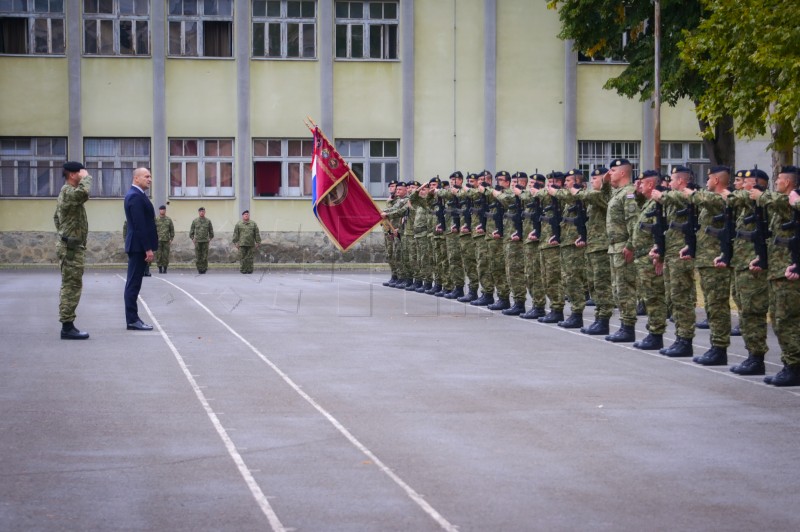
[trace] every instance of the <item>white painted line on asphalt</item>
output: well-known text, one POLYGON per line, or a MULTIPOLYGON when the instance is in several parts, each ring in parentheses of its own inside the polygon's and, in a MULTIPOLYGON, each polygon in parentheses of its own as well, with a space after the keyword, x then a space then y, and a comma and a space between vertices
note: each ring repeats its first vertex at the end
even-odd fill
POLYGON ((139 299, 157 330, 170 349, 210 420, 224 444, 228 453, 233 460, 257 503, 268 520, 274 532, 283 532, 287 530, 283 525, 245 463, 236 447, 218 418, 218 414, 214 412, 200 387, 186 365, 181 355, 149 308, 143 298, 139 297, 139 299))
MULTIPOLYGON (((182 292, 244 344, 265 363, 289 386, 324 417, 355 447, 370 459, 378 468, 401 488, 408 496, 414 502, 438 524, 443 529, 449 532, 458 532, 458 528, 447 520, 436 510, 417 492, 386 465, 371 451, 363 444, 340 422, 319 404, 274 363, 224 321, 187 291, 168 280, 159 277, 157 279, 170 285, 182 292)), ((149 314, 162 333, 162 336, 182 363, 176 350, 157 322, 147 306, 145 306, 149 314)), ((252 477, 237 452, 238 459, 244 470, 252 481, 252 477)), ((213 414, 205 401, 201 399, 211 418, 213 414)), ((226 447, 230 441, 230 446, 236 450, 229 438, 225 434, 226 447)), ((224 435, 224 430, 220 425, 218 431, 222 431, 220 435, 224 435)), ((267 507, 271 513, 271 508, 264 498, 267 507)), ((216 427, 219 421, 212 418, 216 427)), ((196 389, 199 398, 203 394, 196 389)), ((258 488, 258 492, 263 498, 263 493, 258 488)), ((275 516, 276 523, 281 525, 275 516)), ((256 489, 258 487, 253 479, 256 489)))

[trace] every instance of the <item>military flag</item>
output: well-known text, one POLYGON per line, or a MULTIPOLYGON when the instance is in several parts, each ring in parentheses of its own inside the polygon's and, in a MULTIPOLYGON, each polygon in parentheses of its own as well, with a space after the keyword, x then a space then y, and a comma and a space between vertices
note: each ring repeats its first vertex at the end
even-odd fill
POLYGON ((363 185, 323 133, 320 128, 312 123, 309 127, 314 137, 314 147, 312 163, 312 192, 313 212, 331 241, 342 251, 347 251, 382 221, 381 213, 363 185))

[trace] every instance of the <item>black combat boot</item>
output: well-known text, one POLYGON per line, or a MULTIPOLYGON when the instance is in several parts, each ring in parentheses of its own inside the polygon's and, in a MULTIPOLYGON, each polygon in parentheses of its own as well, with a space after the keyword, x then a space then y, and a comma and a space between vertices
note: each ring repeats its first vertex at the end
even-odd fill
POLYGON ((647 315, 646 305, 643 301, 639 301, 637 304, 636 311, 637 316, 643 316, 647 315))
POLYGON ((466 303, 470 303, 478 299, 477 289, 470 287, 468 293, 461 297, 457 298, 457 301, 466 303))
POLYGON ((160 274, 163 273, 163 268, 162 266, 158 266, 158 270, 160 274))
POLYGON ((763 379, 765 383, 780 387, 795 386, 800 385, 800 367, 784 365, 783 369, 774 376, 768 376, 763 379))
POLYGON ((390 280, 387 281, 382 283, 383 286, 392 287, 397 283, 398 279, 395 275, 392 275, 390 279, 390 280))
POLYGON ((471 302, 470 301, 470 305, 475 306, 486 306, 490 305, 494 303, 494 299, 493 295, 485 292, 479 298, 471 302))
POLYGON ((436 297, 443 297, 448 293, 451 291, 451 290, 443 286, 441 286, 439 291, 435 292, 433 295, 436 297))
POLYGON ((598 316, 592 324, 587 327, 581 328, 581 332, 588 335, 608 335, 610 330, 609 325, 609 318, 599 318, 598 316))
POLYGON ((433 295, 442 290, 442 286, 437 283, 433 283, 431 287, 424 292, 424 293, 429 295, 433 295))
POLYGON ((725 347, 712 346, 707 352, 700 356, 693 358, 693 362, 706 366, 714 366, 727 365, 727 351, 725 347))
POLYGON ((655 350, 663 348, 663 334, 657 334, 649 333, 646 337, 641 340, 634 343, 632 347, 643 350, 655 350))
POLYGON ((420 287, 422 286, 422 282, 419 280, 412 280, 411 284, 404 289, 407 291, 414 291, 420 287))
POLYGON ((588 291, 587 291, 585 295, 585 306, 596 306, 595 302, 588 291))
POLYGON ((163 273, 166 274, 167 272, 167 266, 164 266, 163 269, 163 273))
POLYGON ((740 325, 736 325, 736 326, 732 328, 730 332, 730 336, 740 336, 742 335, 740 327, 740 325))
POLYGON ((516 301, 515 299, 514 305, 502 311, 502 314, 510 316, 517 316, 521 315, 525 313, 525 301, 516 301))
POLYGON ((404 278, 397 281, 393 287, 397 289, 405 289, 408 285, 410 281, 409 280, 404 278))
POLYGON ((464 296, 463 286, 456 286, 452 291, 444 295, 445 299, 456 299, 460 298, 464 296))
POLYGON ((576 312, 572 312, 568 319, 558 322, 557 326, 567 329, 572 329, 581 328, 583 325, 583 320, 582 313, 576 312))
POLYGON ((707 319, 704 320, 696 323, 695 326, 698 329, 709 329, 710 327, 707 319))
POLYGON ((605 337, 606 341, 617 343, 635 342, 635 331, 633 325, 628 325, 622 324, 617 332, 614 333, 605 337))
POLYGON ((547 324, 552 323, 557 323, 564 320, 563 310, 553 310, 551 309, 549 313, 544 316, 538 318, 538 322, 547 324))
POLYGON ((764 375, 765 373, 764 355, 751 355, 749 357, 739 364, 730 367, 730 371, 739 375, 764 375))
POLYGON ((61 339, 74 340, 81 340, 89 338, 89 333, 85 332, 79 330, 75 327, 73 322, 62 322, 61 336, 60 334, 61 339))
POLYGON ((691 339, 678 336, 672 345, 666 348, 659 349, 660 354, 673 358, 684 357, 691 357, 693 354, 693 348, 691 339))
POLYGON ((499 297, 496 302, 486 307, 490 310, 505 310, 511 308, 511 304, 507 296, 505 299, 499 297))

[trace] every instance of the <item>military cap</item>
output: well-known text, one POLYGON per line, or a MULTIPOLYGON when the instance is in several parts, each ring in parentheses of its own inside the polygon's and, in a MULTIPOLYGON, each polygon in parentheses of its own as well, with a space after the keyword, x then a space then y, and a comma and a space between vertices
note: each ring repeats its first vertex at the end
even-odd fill
POLYGON ((480 176, 478 174, 474 173, 470 173, 467 177, 468 180, 477 179, 479 179, 480 176))
POLYGON ((398 181, 396 180, 392 180, 388 182, 388 186, 397 185, 398 183, 398 181))
POLYGON ((671 176, 668 174, 665 174, 661 175, 661 181, 664 183, 670 183, 671 179, 671 176))
POLYGON ((421 187, 421 183, 420 182, 415 180, 415 181, 412 182, 413 185, 417 187, 421 187))
POLYGON ((437 176, 438 177, 434 177, 429 180, 429 183, 435 183, 439 184, 441 183, 441 179, 437 176))
POLYGON ((748 170, 740 170, 736 172, 735 177, 740 178, 744 178, 747 171, 748 170))
POLYGON ((457 170, 450 175, 450 179, 456 178, 460 178, 463 179, 463 175, 462 172, 457 170))
POLYGON ((512 175, 513 178, 519 178, 528 179, 528 176, 526 172, 522 171, 519 171, 512 175))
POLYGON ((584 173, 582 170, 578 169, 572 169, 567 172, 566 171, 566 175, 571 176, 579 176, 582 180, 584 177, 584 173))
POLYGON ((753 169, 746 171, 744 177, 747 178, 751 178, 761 179, 767 181, 770 179, 767 173, 760 169, 753 169))
POLYGON ((245 214, 249 214, 249 210, 245 210, 240 214, 244 215, 245 214))
POLYGON ((656 170, 646 170, 639 175, 639 179, 644 179, 652 177, 659 177, 660 179, 660 172, 656 170))
POLYGON ((782 173, 793 174, 797 175, 800 174, 800 169, 796 166, 789 165, 787 166, 782 166, 779 170, 778 174, 782 173))
POLYGON ((633 166, 632 165, 628 159, 622 158, 618 158, 611 161, 610 166, 611 167, 625 166, 625 165, 629 166, 633 166))
POLYGON ((553 172, 549 173, 547 177, 551 179, 558 179, 563 180, 565 176, 563 172, 557 171, 551 171, 553 172))
POLYGON ((402 181, 397 181, 396 186, 399 187, 406 187, 407 185, 407 183, 402 181))
POLYGON ((205 208, 201 206, 202 207, 198 208, 198 212, 203 211, 205 211, 205 208))
POLYGON ((605 175, 608 171, 608 169, 602 166, 601 166, 594 169, 591 174, 592 176, 605 175))
POLYGON ((538 182, 540 182, 544 183, 546 180, 546 176, 540 173, 531 173, 530 178, 538 182))
POLYGON ((510 180, 510 176, 509 172, 505 171, 500 171, 496 173, 495 178, 498 178, 502 177, 508 180, 510 180))
POLYGON ((685 166, 681 165, 676 165, 678 166, 673 166, 671 172, 672 174, 679 173, 687 173, 691 174, 693 173, 691 169, 685 166))
POLYGON ((709 168, 708 172, 708 176, 716 173, 725 172, 730 173, 731 169, 730 167, 722 165, 717 165, 709 168))
POLYGON ((165 210, 166 208, 166 206, 165 205, 161 205, 160 207, 159 205, 159 210, 165 210))
POLYGON ((75 161, 69 161, 63 164, 63 169, 69 172, 78 172, 86 167, 82 163, 75 161))
POLYGON ((446 187, 450 186, 450 182, 447 180, 442 180, 441 183, 442 187, 446 187))

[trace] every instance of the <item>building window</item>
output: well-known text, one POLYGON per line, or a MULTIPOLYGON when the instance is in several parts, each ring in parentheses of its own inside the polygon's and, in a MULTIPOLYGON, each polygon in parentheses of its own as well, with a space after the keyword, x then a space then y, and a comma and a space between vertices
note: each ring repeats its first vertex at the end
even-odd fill
POLYGON ((170 196, 175 197, 233 197, 233 139, 170 139, 169 145, 170 149, 169 163, 170 167, 170 196))
POLYGON ((233 0, 169 0, 168 30, 169 34, 169 55, 183 57, 233 57, 233 0))
POLYGON ((578 167, 585 172, 590 172, 600 166, 607 167, 613 159, 620 158, 624 158, 629 160, 633 167, 633 175, 637 175, 639 171, 640 145, 638 141, 634 142, 622 141, 579 141, 578 146, 578 167))
POLYGON ((149 55, 149 0, 84 0, 84 55, 149 55))
POLYGON ((365 0, 363 1, 335 1, 336 59, 398 60, 398 1, 388 1, 365 0))
POLYGON ((91 195, 97 197, 124 197, 132 182, 133 171, 140 167, 150 168, 150 138, 85 138, 84 143, 84 162, 88 171, 93 177, 91 195))
POLYGON ((365 186, 371 196, 376 197, 385 197, 387 193, 388 182, 398 179, 399 171, 398 151, 399 141, 395 140, 337 140, 335 144, 337 150, 349 165, 352 171, 365 186))
POLYGON ((695 176, 695 182, 701 185, 705 184, 708 170, 710 167, 710 159, 708 158, 705 146, 703 142, 661 142, 661 170, 662 174, 669 174, 673 166, 683 165, 689 167, 693 172, 695 176))
POLYGON ((280 58, 316 58, 315 40, 316 20, 316 1, 276 0, 253 0, 252 10, 253 24, 253 57, 280 58))
POLYGON ((64 0, 0 0, 0 54, 17 55, 64 55, 65 49, 64 0))
POLYGON ((311 196, 311 160, 313 156, 313 140, 285 139, 262 139, 253 139, 254 181, 254 197, 292 197, 311 196))
POLYGON ((62 165, 66 161, 67 145, 66 138, 52 137, 1 137, 0 142, 0 197, 52 197, 57 196, 63 184, 62 173, 62 165))

